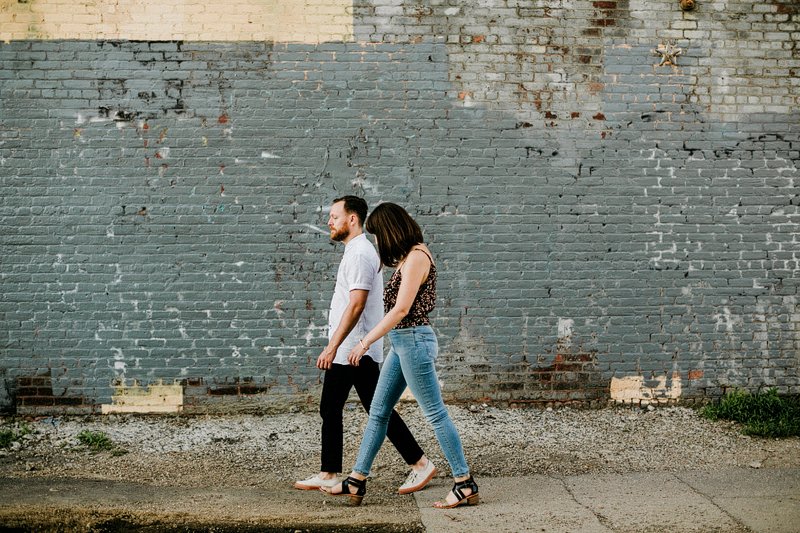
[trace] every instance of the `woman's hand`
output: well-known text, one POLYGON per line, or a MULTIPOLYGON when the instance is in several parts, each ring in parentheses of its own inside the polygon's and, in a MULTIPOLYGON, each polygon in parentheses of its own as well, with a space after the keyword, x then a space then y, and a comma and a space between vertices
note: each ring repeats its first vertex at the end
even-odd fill
POLYGON ((348 355, 347 359, 349 363, 353 366, 359 366, 360 360, 368 350, 368 346, 367 346, 360 340, 353 348, 348 355))
POLYGON ((423 253, 406 255, 401 269, 402 277, 395 305, 371 331, 357 343, 348 355, 348 362, 354 366, 358 366, 360 360, 367 351, 371 343, 364 339, 378 339, 384 336, 398 324, 408 313, 415 299, 420 287, 429 274, 431 265, 430 259, 423 253))

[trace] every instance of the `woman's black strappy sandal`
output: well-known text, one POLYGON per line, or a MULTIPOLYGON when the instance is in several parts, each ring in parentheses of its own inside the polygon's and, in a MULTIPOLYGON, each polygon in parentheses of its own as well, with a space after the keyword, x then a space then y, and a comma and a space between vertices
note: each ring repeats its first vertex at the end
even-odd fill
POLYGON ((448 504, 446 502, 435 502, 434 507, 441 509, 448 509, 460 506, 461 505, 478 505, 480 498, 478 492, 478 487, 471 475, 468 479, 460 482, 456 482, 453 487, 452 492, 458 500, 452 504, 448 504), (468 495, 463 494, 464 489, 470 489, 471 493, 468 495))
POLYGON ((349 496, 351 505, 360 505, 366 492, 366 479, 360 480, 349 476, 341 482, 342 492, 338 493, 333 493, 328 490, 324 490, 325 493, 334 496, 349 496), (356 493, 351 493, 349 489, 350 485, 356 488, 356 493))

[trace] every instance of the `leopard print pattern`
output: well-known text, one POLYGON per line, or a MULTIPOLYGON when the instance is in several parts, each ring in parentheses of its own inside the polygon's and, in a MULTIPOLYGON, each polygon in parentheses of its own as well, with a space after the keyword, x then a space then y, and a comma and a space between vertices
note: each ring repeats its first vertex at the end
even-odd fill
MULTIPOLYGON (((424 325, 430 325, 430 321, 428 315, 435 307, 436 295, 436 286, 437 272, 435 264, 431 261, 431 267, 426 281, 422 284, 408 313, 394 329, 400 329, 424 325)), ((400 269, 398 267, 392 275, 384 291, 385 312, 389 312, 394 306, 396 302, 402 278, 400 269)))

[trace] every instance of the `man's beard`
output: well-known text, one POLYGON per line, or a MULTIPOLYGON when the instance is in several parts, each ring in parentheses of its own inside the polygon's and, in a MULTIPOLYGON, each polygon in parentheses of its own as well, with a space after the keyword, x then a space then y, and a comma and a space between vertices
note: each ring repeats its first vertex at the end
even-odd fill
POLYGON ((344 228, 332 229, 331 232, 330 238, 335 241, 340 242, 346 239, 349 235, 349 228, 345 227, 344 228))

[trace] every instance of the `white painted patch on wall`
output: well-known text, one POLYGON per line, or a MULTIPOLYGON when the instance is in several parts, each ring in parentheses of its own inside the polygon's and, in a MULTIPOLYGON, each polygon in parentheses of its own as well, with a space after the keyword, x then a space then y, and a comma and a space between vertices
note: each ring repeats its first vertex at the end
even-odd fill
POLYGON ((227 0, 223 2, 198 2, 194 0, 172 0, 166 4, 158 0, 118 0, 111 2, 84 1, 68 2, 61 0, 15 1, 0 2, 0 40, 7 42, 16 40, 79 39, 135 40, 150 41, 250 41, 319 43, 326 42, 349 42, 353 40, 353 27, 352 0, 305 0, 301 2, 288 2, 284 0, 227 0))
POLYGON ((297 353, 287 353, 293 348, 286 348, 270 346, 263 346, 262 349, 268 357, 274 357, 277 361, 279 365, 283 365, 284 359, 293 359, 297 358, 297 353))
POLYGON ((114 264, 115 270, 115 277, 110 284, 115 285, 121 283, 122 279, 122 273, 120 264, 114 264))
POLYGON ((323 234, 327 235, 331 234, 329 230, 320 228, 311 224, 303 224, 301 225, 310 229, 323 234))
POLYGON ((667 385, 667 375, 659 376, 647 381, 641 376, 630 376, 619 378, 612 378, 610 386, 610 393, 612 400, 622 403, 638 403, 642 404, 665 403, 680 398, 682 391, 682 386, 679 372, 673 372, 670 386, 667 385))
POLYGON ((727 332, 733 332, 735 327, 740 326, 743 324, 742 318, 732 314, 728 307, 723 307, 722 313, 712 315, 712 317, 715 321, 715 327, 718 332, 723 329, 727 332))
POLYGON ((360 188, 368 192, 378 195, 379 191, 378 185, 368 180, 363 172, 358 172, 354 178, 351 182, 351 185, 355 188, 360 188))
POLYGON ((272 159, 280 159, 281 157, 275 154, 271 153, 267 151, 262 151, 261 156, 261 158, 272 159))
POLYGON ((318 326, 314 323, 310 323, 306 330, 306 332, 303 337, 307 345, 311 345, 314 340, 320 338, 321 336, 319 332, 326 333, 328 328, 327 324, 324 326, 318 326))
POLYGON ((563 339, 567 337, 571 337, 574 324, 574 319, 567 319, 559 318, 558 327, 558 335, 559 339, 563 339))
POLYGON ((574 319, 569 319, 559 318, 558 325, 558 336, 557 343, 560 351, 564 349, 568 349, 572 343, 572 338, 574 323, 574 319))
POLYGON ((118 379, 124 379, 126 371, 126 364, 124 360, 124 355, 122 349, 116 347, 112 347, 111 349, 113 353, 114 363, 114 368, 115 374, 118 379))
POLYGON ((112 403, 101 405, 102 414, 123 413, 178 413, 182 411, 183 399, 183 388, 180 384, 165 385, 160 380, 157 384, 151 385, 145 390, 136 383, 131 386, 121 385, 116 388, 116 392, 112 397, 112 403))

